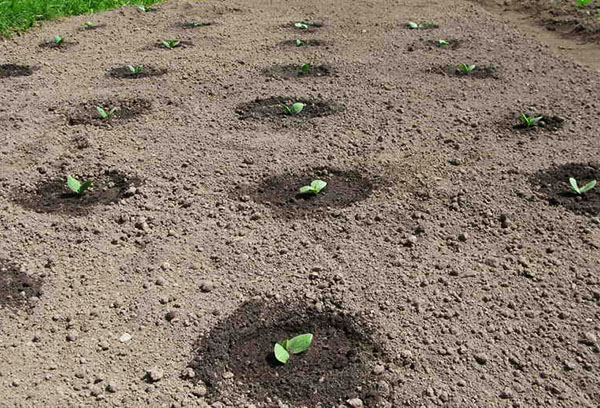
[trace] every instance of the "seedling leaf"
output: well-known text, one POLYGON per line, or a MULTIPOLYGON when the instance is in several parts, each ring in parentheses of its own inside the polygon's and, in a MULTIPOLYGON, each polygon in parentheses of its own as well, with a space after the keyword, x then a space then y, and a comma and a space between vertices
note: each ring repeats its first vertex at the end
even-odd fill
POLYGON ((578 186, 576 179, 571 177, 570 179, 569 177, 569 183, 572 190, 578 194, 581 194, 581 192, 578 186))
POLYGON ((414 22, 410 21, 408 23, 409 28, 412 29, 419 29, 420 27, 420 25, 414 22))
POLYGON ((323 189, 327 186, 327 182, 326 182, 322 180, 315 180, 311 183, 311 187, 316 194, 317 194, 323 189))
POLYGON ((92 21, 88 21, 83 24, 83 28, 90 29, 94 27, 94 23, 92 21))
POLYGON ((295 41, 296 46, 298 47, 307 45, 307 42, 303 40, 297 39, 295 41))
POLYGON ((82 185, 79 181, 71 176, 68 176, 67 179, 67 184, 68 186, 74 193, 79 194, 80 188, 81 190, 82 185))
POLYGON ((293 25, 297 28, 302 29, 308 29, 309 25, 307 23, 303 22, 297 22, 293 25))
POLYGON ((291 111, 293 114, 297 114, 301 112, 304 109, 305 105, 305 104, 299 102, 295 102, 291 107, 291 111))
POLYGON ((309 334, 305 334, 299 335, 288 340, 286 346, 287 351, 293 354, 298 354, 303 352, 307 350, 311 346, 313 338, 313 334, 307 333, 309 334))
POLYGON ((281 345, 279 343, 275 343, 274 348, 274 354, 276 359, 280 362, 284 364, 285 364, 289 361, 290 355, 286 349, 281 345))
POLYGON ((300 72, 304 74, 308 74, 310 70, 310 65, 307 63, 305 63, 300 66, 300 72))
POLYGON ((63 36, 57 34, 54 38, 54 43, 58 45, 64 43, 64 37, 61 37, 63 36))
POLYGON ((582 194, 594 188, 597 182, 596 180, 592 180, 584 186, 580 188, 580 190, 581 194, 582 194))
POLYGON ((585 193, 590 190, 596 186, 597 182, 596 180, 593 180, 589 182, 585 185, 581 187, 578 186, 578 183, 576 179, 571 177, 569 180, 570 187, 576 194, 580 195, 585 193))
POLYGON ((440 38, 437 42, 437 45, 440 47, 446 46, 448 45, 448 41, 441 39, 440 38))

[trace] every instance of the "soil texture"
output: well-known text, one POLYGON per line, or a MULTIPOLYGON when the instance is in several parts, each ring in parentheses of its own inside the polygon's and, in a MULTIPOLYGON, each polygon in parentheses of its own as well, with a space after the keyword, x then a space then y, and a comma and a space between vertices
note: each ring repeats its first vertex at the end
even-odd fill
POLYGON ((30 276, 24 271, 12 262, 5 259, 0 259, 0 313, 9 313, 6 309, 22 308, 28 305, 33 306, 41 295, 41 291, 42 279, 30 276))

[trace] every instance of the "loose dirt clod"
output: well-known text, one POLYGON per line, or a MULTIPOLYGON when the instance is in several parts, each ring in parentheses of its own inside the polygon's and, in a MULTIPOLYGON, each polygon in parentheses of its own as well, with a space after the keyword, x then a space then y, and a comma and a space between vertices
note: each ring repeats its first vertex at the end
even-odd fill
POLYGON ((349 314, 319 310, 306 304, 295 302, 290 303, 278 302, 269 304, 258 301, 251 301, 243 304, 229 317, 217 324, 206 337, 201 340, 193 360, 190 365, 195 371, 195 377, 206 384, 210 400, 224 397, 233 398, 247 393, 258 404, 266 403, 267 399, 280 399, 295 406, 332 406, 351 398, 361 398, 368 401, 377 397, 370 379, 372 374, 368 364, 386 358, 382 349, 372 338, 372 330, 360 319, 349 314), (272 351, 275 342, 301 333, 312 333, 314 337, 313 344, 306 352, 295 356, 286 366, 277 362, 272 351), (225 380, 231 377, 236 378, 235 384, 225 380))

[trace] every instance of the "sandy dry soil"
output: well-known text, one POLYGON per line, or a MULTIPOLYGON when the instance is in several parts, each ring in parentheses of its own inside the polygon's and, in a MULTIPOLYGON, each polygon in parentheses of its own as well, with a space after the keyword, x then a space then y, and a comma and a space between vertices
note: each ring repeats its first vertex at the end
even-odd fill
POLYGON ((0 45, 0 188, 0 406, 7 407, 429 407, 600 407, 600 188, 579 197, 567 192, 569 176, 584 182, 600 177, 598 71, 553 54, 552 50, 473 2, 232 0, 196 2, 172 0, 145 14, 132 7, 93 16, 98 29, 80 30, 88 16, 60 20, 0 45), (306 331, 314 334, 314 345, 285 366, 275 364, 271 354, 273 343, 306 331), (67 194, 65 175, 95 179, 94 189, 80 198, 67 194), (295 191, 316 177, 330 182, 319 196, 304 200, 295 191), (515 127, 519 112, 542 115, 547 125, 526 129, 515 127), (278 103, 302 100, 308 107, 296 117, 286 117, 278 103), (407 21, 435 21, 438 29, 408 30, 407 21), (111 122, 99 120, 94 107, 118 108, 111 122), (307 62, 320 68, 309 75, 297 75, 289 68, 307 62), (474 75, 456 75, 458 62, 478 64, 474 75), (145 75, 127 76, 124 65, 146 65, 145 75), (171 51, 156 45, 167 38, 185 41, 171 51), (40 46, 61 33, 68 42, 60 47, 40 46), (321 23, 304 30, 293 28, 298 19, 321 23), (213 24, 186 29, 181 24, 191 19, 213 24), (449 47, 436 47, 437 39, 452 40, 449 47), (297 48, 295 39, 311 40, 297 48))

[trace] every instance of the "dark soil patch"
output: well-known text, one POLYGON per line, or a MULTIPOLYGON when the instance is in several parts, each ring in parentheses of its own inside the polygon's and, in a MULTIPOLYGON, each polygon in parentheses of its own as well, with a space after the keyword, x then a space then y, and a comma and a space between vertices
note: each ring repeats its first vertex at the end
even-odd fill
POLYGON ((367 404, 377 398, 371 387, 369 364, 375 364, 384 357, 384 351, 372 339, 372 332, 356 317, 338 312, 320 311, 314 307, 300 303, 283 303, 265 304, 259 301, 246 302, 228 318, 213 328, 208 336, 201 340, 196 357, 190 365, 196 372, 196 377, 205 382, 209 391, 209 397, 214 399, 245 394, 261 406, 278 407, 277 398, 293 406, 328 407, 343 404, 347 399, 361 397, 367 404), (312 346, 304 353, 292 356, 286 366, 276 362, 272 351, 275 342, 304 333, 312 333, 314 337, 312 346), (232 371, 234 380, 224 380, 222 375, 232 371))
POLYGON ((29 66, 25 65, 9 64, 2 64, 0 67, 0 78, 13 77, 25 76, 29 76, 33 74, 33 69, 29 66))
POLYGON ((179 27, 185 29, 192 29, 206 27, 211 26, 216 24, 213 22, 193 21, 187 21, 185 22, 179 23, 179 27))
POLYGON ((291 64, 282 65, 278 64, 279 65, 274 65, 262 71, 264 75, 275 77, 289 78, 304 77, 319 77, 330 76, 334 70, 328 65, 311 65, 309 71, 306 73, 302 72, 299 65, 291 64))
POLYGON ((236 111, 242 120, 252 119, 253 120, 273 120, 277 119, 290 120, 294 120, 328 116, 345 110, 344 106, 338 103, 304 98, 287 97, 283 96, 277 97, 262 99, 258 98, 254 101, 242 104, 237 107, 236 111), (293 115, 286 114, 281 104, 288 104, 300 102, 305 104, 304 108, 300 113, 293 115))
POLYGON ((154 48, 157 48, 165 50, 169 50, 183 48, 188 48, 193 47, 193 43, 190 41, 184 40, 180 40, 178 44, 172 48, 168 48, 160 41, 156 43, 155 42, 154 48))
POLYGON ((113 78, 130 79, 134 79, 165 75, 167 72, 167 70, 153 67, 148 65, 143 65, 143 72, 137 73, 132 73, 128 67, 129 66, 124 66, 113 68, 109 70, 108 75, 113 78))
POLYGON ((254 201, 280 211, 285 215, 291 217, 308 213, 323 208, 342 208, 363 200, 369 197, 378 181, 366 178, 364 171, 319 168, 307 170, 301 174, 289 172, 271 177, 256 185, 243 188, 238 193, 239 197, 248 196, 254 201), (299 188, 309 184, 316 179, 321 179, 329 184, 317 195, 302 196, 298 192, 299 188))
POLYGON ((327 45, 325 41, 318 39, 295 39, 291 40, 287 40, 282 42, 282 45, 288 47, 299 47, 297 48, 306 47, 317 47, 327 45), (297 40, 299 40, 303 43, 297 43, 297 40))
POLYGON ((103 28, 107 26, 106 24, 97 24, 99 25, 88 26, 82 25, 84 26, 79 27, 79 31, 93 31, 98 29, 103 28))
POLYGON ((25 208, 40 213, 62 213, 76 216, 88 213, 91 207, 110 204, 130 195, 129 188, 141 185, 141 180, 134 177, 129 177, 118 171, 111 170, 99 175, 80 175, 74 176, 80 180, 93 179, 94 183, 93 187, 81 196, 72 193, 68 188, 64 177, 41 181, 34 189, 27 191, 16 191, 13 196, 16 203, 25 208))
POLYGON ((70 48, 78 43, 75 42, 67 41, 61 42, 63 43, 58 44, 53 41, 45 41, 39 45, 41 48, 50 49, 64 50, 70 48))
POLYGON ((542 119, 532 126, 528 126, 520 120, 519 121, 518 114, 513 121, 512 128, 522 131, 538 131, 540 130, 555 131, 561 128, 564 124, 565 120, 561 117, 550 115, 545 115, 537 113, 524 113, 530 117, 537 117, 542 116, 542 119))
POLYGON ((492 65, 478 65, 469 73, 465 73, 461 71, 458 65, 447 65, 439 70, 445 74, 456 77, 473 78, 479 79, 490 78, 498 79, 498 70, 496 66, 492 65))
POLYGON ((91 124, 97 126, 106 126, 118 124, 140 115, 147 113, 151 108, 152 104, 148 99, 137 99, 115 100, 95 100, 84 103, 76 107, 73 111, 68 114, 68 121, 69 125, 91 124), (113 117, 109 120, 104 119, 99 116, 96 107, 101 107, 105 109, 117 108, 113 117))
POLYGON ((600 189, 596 187, 582 195, 578 195, 571 191, 568 180, 571 176, 576 179, 581 187, 590 181, 600 179, 600 164, 596 163, 570 163, 564 165, 554 166, 548 169, 536 173, 530 180, 538 192, 548 199, 550 205, 555 205, 564 207, 578 214, 586 214, 597 215, 600 211, 600 189))
POLYGON ((11 308, 19 308, 25 306, 31 297, 39 298, 41 295, 41 279, 37 278, 31 277, 15 264, 4 259, 0 259, 0 307, 11 308))

